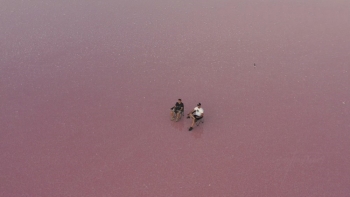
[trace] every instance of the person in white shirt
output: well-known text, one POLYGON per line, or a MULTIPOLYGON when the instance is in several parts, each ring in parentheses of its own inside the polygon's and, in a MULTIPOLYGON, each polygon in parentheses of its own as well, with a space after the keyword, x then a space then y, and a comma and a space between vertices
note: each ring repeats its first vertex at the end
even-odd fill
POLYGON ((189 129, 190 132, 192 130, 194 125, 196 121, 202 118, 203 118, 204 112, 203 108, 201 108, 201 103, 199 103, 198 102, 197 107, 193 108, 195 109, 189 113, 187 118, 191 118, 192 119, 192 123, 190 128, 189 129))

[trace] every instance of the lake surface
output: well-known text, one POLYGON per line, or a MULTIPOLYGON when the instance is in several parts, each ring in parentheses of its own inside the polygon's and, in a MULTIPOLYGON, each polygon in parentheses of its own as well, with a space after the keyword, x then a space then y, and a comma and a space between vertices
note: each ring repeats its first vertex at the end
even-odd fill
POLYGON ((177 196, 260 197, 347 197, 350 193, 350 16, 350 1, 340 0, 204 0, 171 1, 151 0, 104 0, 19 1, 1 0, 0 6, 0 196, 13 197, 26 196, 71 196, 94 197, 99 196, 152 197, 177 196), (204 123, 188 132, 191 122, 185 117, 178 122, 170 121, 170 109, 179 97, 184 101, 186 115, 200 101, 204 110, 204 123))

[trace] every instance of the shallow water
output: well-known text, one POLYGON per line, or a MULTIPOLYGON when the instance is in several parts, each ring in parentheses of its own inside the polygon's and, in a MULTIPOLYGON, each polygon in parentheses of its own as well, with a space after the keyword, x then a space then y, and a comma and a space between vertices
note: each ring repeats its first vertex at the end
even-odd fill
POLYGON ((268 197, 323 196, 346 197, 350 192, 350 140, 349 136, 350 100, 350 50, 349 1, 293 1, 225 0, 204 2, 195 0, 170 2, 152 0, 142 1, 108 1, 100 2, 79 0, 54 2, 26 1, 17 2, 4 0, 0 8, 0 86, 1 90, 0 131, 0 196, 219 196, 264 196, 268 197), (170 121, 169 109, 181 97, 187 114, 199 101, 204 109, 204 123, 189 132, 190 121, 184 118, 177 123, 170 121))

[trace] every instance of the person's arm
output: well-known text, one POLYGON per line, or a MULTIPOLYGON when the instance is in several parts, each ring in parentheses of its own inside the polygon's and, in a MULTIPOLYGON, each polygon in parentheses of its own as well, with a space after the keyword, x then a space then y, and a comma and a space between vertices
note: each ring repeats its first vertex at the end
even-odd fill
POLYGON ((175 105, 170 109, 172 110, 176 109, 176 102, 175 105))
POLYGON ((188 115, 193 113, 194 112, 196 111, 194 110, 192 110, 188 115))
POLYGON ((183 111, 184 107, 183 103, 180 108, 180 111, 183 111))

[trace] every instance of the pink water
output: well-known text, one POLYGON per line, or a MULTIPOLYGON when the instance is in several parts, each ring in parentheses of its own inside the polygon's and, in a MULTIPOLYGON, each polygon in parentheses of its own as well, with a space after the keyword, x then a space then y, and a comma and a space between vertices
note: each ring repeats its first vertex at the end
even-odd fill
POLYGON ((340 0, 277 1, 273 0, 205 0, 172 1, 150 0, 87 1, 79 0, 45 1, 18 1, 2 0, 0 8, 0 196, 8 197, 31 196, 92 196, 154 197, 175 196, 282 197, 350 197, 350 51, 350 1, 340 0), (169 109, 181 97, 187 113, 200 101, 205 112, 204 123, 189 132, 190 120, 184 118, 177 123, 170 121, 169 109))

